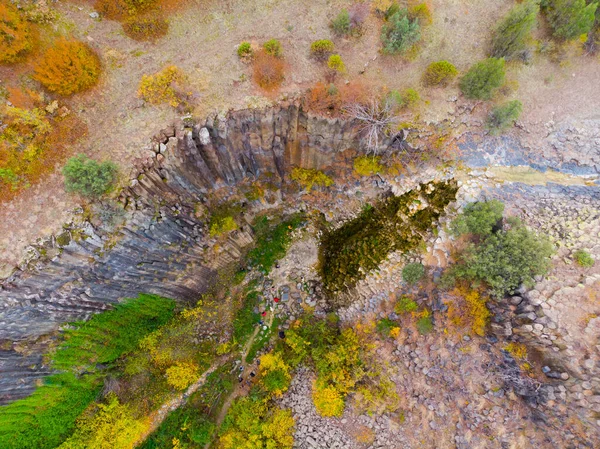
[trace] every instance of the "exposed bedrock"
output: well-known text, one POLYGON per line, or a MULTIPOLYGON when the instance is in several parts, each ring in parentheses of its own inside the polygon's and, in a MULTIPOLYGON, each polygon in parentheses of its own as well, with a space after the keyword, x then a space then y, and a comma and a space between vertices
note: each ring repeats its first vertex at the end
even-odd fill
POLYGON ((244 227, 232 233, 215 259, 213 252, 207 257, 209 242, 205 223, 196 217, 195 209, 209 191, 270 173, 282 181, 290 167, 323 168, 331 163, 336 152, 347 149, 355 143, 351 125, 343 121, 311 117, 296 106, 291 105, 262 111, 240 111, 210 119, 204 124, 181 124, 168 128, 155 137, 151 152, 146 152, 145 168, 118 197, 127 211, 125 224, 114 230, 88 223, 71 227, 41 247, 31 247, 32 259, 0 285, 0 341, 7 350, 0 353, 0 401, 8 401, 29 394, 34 379, 44 372, 41 358, 21 355, 14 351, 16 341, 34 339, 57 329, 65 322, 86 318, 92 314, 106 309, 119 300, 143 292, 153 293, 180 300, 192 300, 208 289, 218 269, 237 259, 253 239, 251 228, 244 227))

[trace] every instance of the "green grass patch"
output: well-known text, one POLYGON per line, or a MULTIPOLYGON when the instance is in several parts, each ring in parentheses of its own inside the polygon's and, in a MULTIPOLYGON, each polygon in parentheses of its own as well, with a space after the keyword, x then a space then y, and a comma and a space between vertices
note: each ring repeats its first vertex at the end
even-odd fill
POLYGON ((291 233, 303 223, 305 217, 301 214, 296 214, 277 224, 272 224, 270 220, 266 217, 259 218, 254 226, 254 230, 256 235, 256 246, 248 253, 247 257, 248 263, 264 273, 268 273, 276 263, 276 261, 284 256, 288 247, 291 242, 291 233))
POLYGON ((0 446, 4 449, 30 449, 53 448, 57 446, 67 438, 75 427, 75 420, 84 409, 97 397, 106 369, 101 369, 98 365, 109 366, 123 355, 135 349, 139 340, 169 320, 173 314, 175 303, 171 300, 152 295, 140 295, 115 306, 113 310, 95 315, 89 321, 73 323, 73 328, 64 332, 64 339, 52 357, 52 367, 64 372, 47 377, 43 385, 34 391, 32 395, 0 408, 0 446))
POLYGON ((259 332, 256 337, 251 346, 246 357, 246 362, 249 363, 256 358, 257 353, 262 349, 268 344, 270 340, 277 330, 280 323, 281 323, 281 319, 275 316, 272 326, 264 332, 259 332))

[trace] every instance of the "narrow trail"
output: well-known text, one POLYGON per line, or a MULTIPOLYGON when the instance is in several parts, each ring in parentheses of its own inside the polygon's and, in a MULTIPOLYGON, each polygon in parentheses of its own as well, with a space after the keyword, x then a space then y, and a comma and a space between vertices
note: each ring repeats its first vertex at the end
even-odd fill
MULTIPOLYGON (((226 355, 214 361, 212 365, 191 385, 187 388, 185 392, 177 394, 149 416, 150 423, 148 428, 140 437, 134 446, 136 447, 143 443, 160 425, 169 413, 184 405, 189 397, 203 385, 209 375, 222 365, 231 359, 231 355, 226 355)), ((239 383, 225 400, 217 417, 216 424, 217 430, 222 423, 227 412, 233 402, 240 394, 243 390, 243 383, 239 383)), ((257 326, 253 333, 244 346, 241 355, 242 366, 244 367, 241 375, 245 381, 248 375, 246 357, 262 326, 257 326)), ((273 325, 275 314, 271 311, 267 325, 269 328, 273 325)), ((207 449, 211 443, 209 443, 204 447, 207 449)))
POLYGON ((134 446, 136 447, 145 441, 160 425, 171 411, 175 410, 186 403, 188 397, 200 388, 205 382, 207 377, 220 366, 227 361, 228 357, 217 359, 192 385, 187 388, 185 392, 178 394, 165 403, 157 410, 152 413, 148 418, 150 423, 147 429, 140 437, 134 446))
MULTIPOLYGON (((220 427, 231 405, 236 398, 238 398, 243 391, 243 382, 239 382, 224 402, 215 422, 217 430, 220 427)), ((248 365, 246 361, 246 357, 256 337, 260 331, 262 326, 257 326, 252 335, 244 347, 241 356, 242 364, 243 368, 241 376, 245 382, 249 374, 246 368, 248 365)), ((274 320, 275 314, 271 311, 267 325, 270 329, 274 320)), ((208 449, 212 443, 209 443, 204 446, 204 449, 208 449)))

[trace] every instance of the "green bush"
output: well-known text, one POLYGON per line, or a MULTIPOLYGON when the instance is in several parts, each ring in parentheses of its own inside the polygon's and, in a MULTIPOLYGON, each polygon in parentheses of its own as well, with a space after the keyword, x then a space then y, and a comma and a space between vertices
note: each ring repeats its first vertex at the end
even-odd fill
POLYGON ((504 208, 504 204, 496 200, 470 203, 466 205, 463 211, 450 225, 450 230, 454 235, 458 236, 466 234, 472 234, 481 238, 491 235, 494 229, 498 227, 502 219, 504 208))
POLYGON ((416 302, 407 296, 402 296, 395 305, 394 309, 395 313, 399 314, 403 314, 413 312, 417 310, 418 306, 416 302))
POLYGON ((351 24, 350 17, 349 13, 347 9, 343 9, 331 22, 330 26, 335 34, 339 36, 348 36, 351 32, 351 24))
POLYGON ((539 5, 536 1, 530 0, 512 8, 508 15, 502 21, 494 33, 491 44, 490 56, 499 58, 502 57, 509 59, 516 57, 526 48, 526 43, 533 28, 536 24, 536 20, 539 9, 539 5))
POLYGON ((253 51, 252 50, 251 43, 249 42, 243 41, 245 42, 241 42, 237 50, 237 53, 240 58, 244 58, 252 56, 253 51))
POLYGON ((430 333, 433 329, 433 324, 432 320, 430 316, 426 316, 419 318, 416 323, 416 325, 418 332, 422 335, 424 335, 430 333))
POLYGON ((522 111, 522 103, 518 100, 513 100, 493 108, 488 117, 487 122, 488 127, 493 134, 499 133, 513 125, 520 115, 522 111))
POLYGON ((390 91, 387 95, 386 101, 390 102, 393 107, 397 109, 409 108, 414 106, 420 101, 420 97, 419 92, 412 88, 407 88, 401 92, 394 90, 390 91))
POLYGON ((283 54, 283 49, 281 43, 276 39, 271 39, 263 44, 263 47, 265 51, 268 55, 274 56, 280 58, 283 54))
POLYGON ((402 273, 402 277, 404 281, 410 285, 413 285, 417 283, 422 279, 425 274, 425 270, 424 266, 420 263, 409 263, 403 268, 402 273))
POLYGON ((505 61, 501 58, 488 58, 473 65, 460 81, 459 85, 462 92, 467 98, 474 99, 480 99, 487 100, 491 98, 494 91, 504 83, 505 71, 505 61))
POLYGON ((547 17, 555 37, 560 39, 567 40, 575 39, 584 34, 590 32, 595 21, 595 13, 598 6, 598 2, 590 2, 588 5, 585 0, 548 0, 547 17))
POLYGON ((393 328, 398 327, 397 323, 395 321, 391 320, 388 318, 383 318, 378 321, 376 325, 376 328, 378 332, 382 337, 386 338, 390 336, 390 333, 393 328))
POLYGON ((346 69, 345 65, 340 55, 338 54, 333 54, 329 56, 327 64, 328 68, 334 71, 339 73, 343 73, 347 70, 346 69))
POLYGON ((497 231, 478 243, 469 245, 459 257, 459 264, 451 271, 456 278, 472 281, 480 281, 486 283, 494 296, 501 297, 507 293, 513 293, 523 284, 527 286, 533 286, 535 276, 546 274, 550 266, 550 257, 553 253, 553 247, 546 238, 536 235, 519 222, 515 221, 510 229, 497 231))
POLYGON ((319 40, 312 42, 310 50, 312 55, 321 60, 326 58, 330 53, 334 51, 335 47, 334 43, 330 40, 326 39, 321 39, 323 40, 319 40))
POLYGON ((116 179, 118 170, 116 164, 108 161, 99 163, 82 154, 80 154, 69 159, 63 169, 63 174, 65 178, 65 186, 67 191, 76 193, 89 198, 96 198, 108 192, 112 187, 116 179))
POLYGON ((426 69, 423 75, 423 83, 427 86, 434 86, 439 85, 446 86, 451 80, 455 78, 458 72, 455 66, 447 61, 444 60, 431 63, 426 69))
POLYGON ((402 107, 406 107, 409 108, 415 106, 420 100, 420 96, 418 92, 414 89, 412 88, 407 88, 401 93, 402 101, 402 107))
POLYGON ((383 45, 383 52, 389 54, 396 54, 404 52, 421 39, 419 19, 409 20, 407 9, 402 9, 391 16, 383 27, 381 37, 383 45))
POLYGON ((573 256, 574 259, 578 265, 588 268, 593 266, 595 262, 590 253, 582 249, 580 249, 575 252, 573 256))

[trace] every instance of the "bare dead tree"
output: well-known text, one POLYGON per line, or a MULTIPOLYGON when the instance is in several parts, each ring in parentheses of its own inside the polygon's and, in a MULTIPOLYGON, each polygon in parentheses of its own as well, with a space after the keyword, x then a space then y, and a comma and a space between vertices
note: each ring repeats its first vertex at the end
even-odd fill
POLYGON ((380 154, 382 141, 387 135, 393 124, 398 121, 394 111, 394 104, 389 100, 380 101, 373 99, 367 104, 362 104, 356 103, 349 106, 345 109, 345 114, 356 122, 359 134, 364 140, 368 153, 372 153, 376 155, 380 154))

